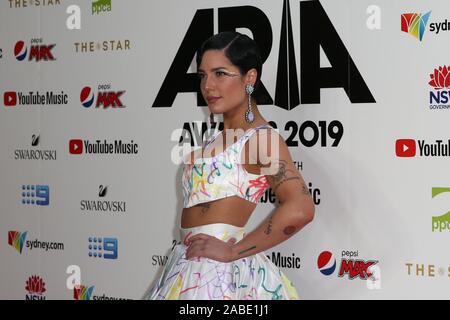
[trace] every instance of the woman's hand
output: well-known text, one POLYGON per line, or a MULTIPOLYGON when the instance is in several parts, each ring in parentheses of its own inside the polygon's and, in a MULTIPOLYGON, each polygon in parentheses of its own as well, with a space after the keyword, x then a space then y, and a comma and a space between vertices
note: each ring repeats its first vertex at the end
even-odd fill
POLYGON ((191 260, 197 257, 203 257, 212 259, 217 261, 224 262, 230 262, 235 260, 232 248, 234 244, 237 240, 235 238, 231 238, 226 242, 223 241, 213 236, 208 235, 201 233, 187 239, 187 243, 189 246, 186 252, 186 259, 191 260))

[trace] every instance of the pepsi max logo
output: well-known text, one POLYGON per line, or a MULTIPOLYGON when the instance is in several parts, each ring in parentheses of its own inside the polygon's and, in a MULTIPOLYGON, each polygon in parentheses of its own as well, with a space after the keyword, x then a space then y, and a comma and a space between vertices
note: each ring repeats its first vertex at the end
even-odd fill
MULTIPOLYGON (((52 50, 55 46, 55 44, 48 45, 40 44, 32 44, 29 52, 28 61, 34 60, 38 62, 43 61, 51 61, 56 60, 53 55, 52 50)), ((14 55, 18 61, 22 61, 26 59, 28 53, 28 49, 24 42, 25 41, 19 41, 15 44, 14 51, 14 55)), ((34 43, 37 41, 32 41, 34 43)))
POLYGON ((109 88, 111 86, 99 85, 99 91, 96 95, 91 88, 86 86, 82 90, 80 94, 80 101, 82 105, 86 108, 90 108, 93 104, 95 97, 96 99, 95 108, 101 108, 105 109, 110 108, 125 108, 121 100, 121 96, 126 92, 124 91, 110 91, 112 90, 104 91, 100 91, 105 88, 109 88))
POLYGON ((18 41, 15 46, 14 49, 14 54, 17 60, 20 61, 24 60, 27 54, 27 48, 24 43, 23 41, 18 41))
POLYGON ((336 267, 336 260, 333 255, 330 251, 323 251, 319 256, 317 262, 318 268, 320 272, 324 275, 328 276, 332 274, 335 271, 336 267))
POLYGON ((339 277, 344 277, 346 274, 350 280, 352 280, 359 277, 361 280, 365 280, 371 277, 373 275, 370 271, 370 267, 378 263, 378 261, 372 260, 368 261, 357 259, 359 260, 351 259, 342 259, 341 267, 339 271, 339 277))
POLYGON ((92 106, 94 99, 94 94, 91 88, 89 87, 84 87, 81 92, 80 95, 80 100, 82 105, 86 108, 88 108, 92 106))

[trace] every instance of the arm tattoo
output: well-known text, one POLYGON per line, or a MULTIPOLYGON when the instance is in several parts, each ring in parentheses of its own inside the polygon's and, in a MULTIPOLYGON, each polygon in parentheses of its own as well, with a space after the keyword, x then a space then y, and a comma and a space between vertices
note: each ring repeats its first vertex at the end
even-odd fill
POLYGON ((296 228, 293 226, 289 226, 285 228, 284 227, 284 231, 283 229, 285 235, 290 235, 295 232, 296 228))
POLYGON ((197 206, 202 208, 201 211, 202 209, 202 213, 206 213, 209 209, 211 205, 210 203, 200 203, 202 204, 198 204, 197 206))
POLYGON ((239 255, 240 255, 251 250, 256 248, 256 246, 252 246, 254 247, 251 247, 240 252, 239 251, 239 255))
POLYGON ((299 179, 300 180, 298 176, 289 176, 293 174, 293 170, 289 169, 286 169, 286 161, 284 160, 280 160, 279 165, 279 169, 277 173, 272 176, 271 177, 276 185, 273 189, 274 194, 275 193, 279 186, 283 183, 287 181, 295 179, 299 179))
POLYGON ((264 232, 265 234, 269 235, 271 233, 272 229, 272 223, 273 213, 270 217, 267 228, 264 232))

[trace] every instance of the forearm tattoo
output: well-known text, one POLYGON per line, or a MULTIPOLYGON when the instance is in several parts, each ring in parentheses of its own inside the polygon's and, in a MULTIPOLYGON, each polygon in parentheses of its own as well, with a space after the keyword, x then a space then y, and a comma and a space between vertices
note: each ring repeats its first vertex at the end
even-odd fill
POLYGON ((263 232, 268 235, 271 233, 272 229, 272 222, 273 214, 272 214, 269 219, 267 229, 263 232))
POLYGON ((279 186, 283 183, 290 180, 299 179, 298 175, 295 175, 294 171, 286 168, 286 161, 284 160, 280 160, 279 163, 279 168, 277 173, 271 176, 270 177, 275 185, 273 188, 273 192, 275 193, 279 186))
POLYGON ((252 246, 254 247, 251 247, 240 252, 239 251, 239 255, 240 255, 251 250, 256 248, 256 246, 252 246))

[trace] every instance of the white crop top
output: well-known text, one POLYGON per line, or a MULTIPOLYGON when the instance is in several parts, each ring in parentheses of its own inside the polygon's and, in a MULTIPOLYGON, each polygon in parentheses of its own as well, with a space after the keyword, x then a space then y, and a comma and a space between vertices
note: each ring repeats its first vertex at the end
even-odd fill
MULTIPOLYGON (((265 175, 258 175, 247 172, 240 161, 241 157, 241 152, 245 144, 256 131, 261 128, 273 128, 265 124, 254 128, 250 129, 235 142, 223 151, 210 158, 196 158, 193 164, 188 163, 184 163, 182 178, 182 184, 184 199, 184 208, 188 208, 198 204, 232 196, 237 196, 254 203, 258 202, 269 186, 268 180, 265 175)), ((221 132, 219 132, 204 143, 203 150, 209 144, 214 141, 221 132)))

